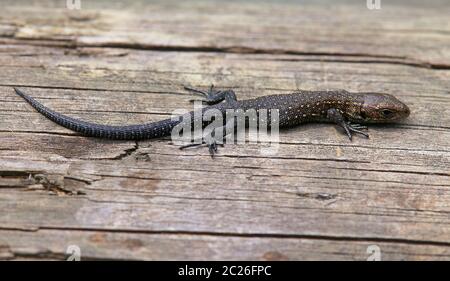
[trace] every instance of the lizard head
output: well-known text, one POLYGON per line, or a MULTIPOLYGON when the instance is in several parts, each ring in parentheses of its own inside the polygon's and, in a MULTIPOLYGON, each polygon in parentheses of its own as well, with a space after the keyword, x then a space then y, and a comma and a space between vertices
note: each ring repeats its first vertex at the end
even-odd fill
POLYGON ((358 118, 360 122, 369 123, 385 123, 394 122, 405 118, 409 116, 410 112, 408 106, 403 103, 393 96, 388 94, 378 93, 363 93, 362 96, 363 98, 361 107, 359 111, 358 118))

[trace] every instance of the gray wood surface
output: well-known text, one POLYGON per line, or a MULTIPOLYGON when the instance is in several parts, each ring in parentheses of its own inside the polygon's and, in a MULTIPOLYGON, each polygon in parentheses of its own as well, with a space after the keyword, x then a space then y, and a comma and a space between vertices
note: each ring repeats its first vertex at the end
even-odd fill
POLYGON ((291 260, 308 259, 367 260, 367 246, 378 245, 384 260, 450 260, 450 43, 449 6, 446 1, 383 1, 381 10, 368 10, 365 1, 208 2, 204 1, 141 1, 121 3, 82 1, 82 10, 67 10, 64 1, 5 1, 0 18, 0 259, 65 259, 68 245, 80 246, 83 259, 192 259, 209 260, 224 259, 291 260), (140 142, 100 140, 82 137, 45 119, 14 93, 12 87, 19 87, 52 109, 85 120, 107 124, 130 124, 154 121, 169 117, 177 109, 191 109, 190 96, 181 86, 207 87, 212 83, 223 88, 234 88, 240 99, 297 90, 344 89, 351 91, 374 91, 391 93, 409 105, 412 112, 411 117, 400 124, 370 127, 371 139, 355 137, 352 143, 335 127, 327 124, 311 124, 281 132, 278 154, 270 156, 261 153, 261 144, 226 145, 213 160, 205 149, 178 150, 168 138, 140 142))

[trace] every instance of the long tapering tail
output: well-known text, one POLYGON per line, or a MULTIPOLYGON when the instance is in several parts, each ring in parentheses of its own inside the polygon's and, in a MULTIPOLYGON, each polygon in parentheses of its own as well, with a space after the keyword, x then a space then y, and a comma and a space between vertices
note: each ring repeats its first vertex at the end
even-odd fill
POLYGON ((54 111, 46 107, 22 91, 14 87, 15 92, 29 103, 32 107, 52 121, 71 130, 78 132, 86 136, 93 137, 113 139, 124 140, 134 140, 149 139, 170 135, 172 128, 180 122, 179 121, 168 119, 156 122, 144 124, 121 126, 115 126, 105 125, 87 122, 64 115, 54 111))

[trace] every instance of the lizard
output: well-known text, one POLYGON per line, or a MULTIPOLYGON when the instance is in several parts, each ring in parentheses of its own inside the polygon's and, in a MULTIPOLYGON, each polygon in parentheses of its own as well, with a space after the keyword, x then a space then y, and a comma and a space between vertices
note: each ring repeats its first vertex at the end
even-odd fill
MULTIPOLYGON (((280 128, 292 127, 309 122, 327 122, 336 124, 341 127, 351 142, 353 133, 369 137, 367 124, 376 123, 387 123, 399 121, 409 116, 410 112, 409 107, 391 94, 372 92, 359 92, 355 93, 344 90, 311 91, 299 90, 290 94, 268 95, 246 100, 238 100, 234 91, 230 89, 226 90, 216 90, 212 84, 208 91, 201 90, 185 86, 185 89, 197 95, 202 96, 202 101, 209 105, 201 109, 202 113, 209 109, 219 110, 224 116, 227 110, 254 110, 258 112, 263 109, 277 109, 279 114, 278 120, 280 128)), ((194 110, 184 115, 179 120, 169 119, 143 124, 119 126, 105 125, 88 122, 73 118, 54 111, 45 106, 18 88, 14 88, 15 92, 40 113, 55 123, 88 137, 106 138, 120 140, 140 140, 158 138, 170 135, 173 128, 181 122, 199 122, 194 118, 202 118, 201 114, 196 117, 194 110)), ((208 145, 211 156, 217 153, 217 147, 219 142, 213 138, 212 141, 199 143, 208 145)), ((201 119, 202 129, 209 124, 201 119)), ((184 148, 200 144, 190 144, 180 148, 184 148)))

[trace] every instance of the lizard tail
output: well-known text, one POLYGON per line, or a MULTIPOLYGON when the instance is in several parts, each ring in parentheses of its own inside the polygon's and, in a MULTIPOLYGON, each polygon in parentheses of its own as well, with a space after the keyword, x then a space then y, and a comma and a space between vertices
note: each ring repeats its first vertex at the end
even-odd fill
POLYGON ((170 135, 172 130, 180 121, 168 119, 156 122, 136 125, 117 126, 105 125, 83 121, 62 114, 52 110, 40 103, 30 96, 26 94, 18 88, 14 88, 15 92, 40 113, 52 121, 60 125, 73 131, 78 132, 85 136, 103 138, 122 140, 138 140, 155 138, 170 135))

